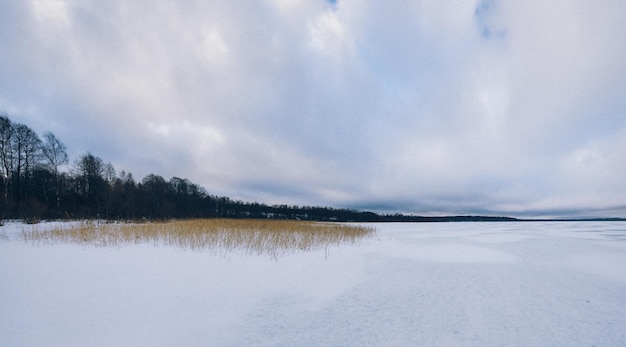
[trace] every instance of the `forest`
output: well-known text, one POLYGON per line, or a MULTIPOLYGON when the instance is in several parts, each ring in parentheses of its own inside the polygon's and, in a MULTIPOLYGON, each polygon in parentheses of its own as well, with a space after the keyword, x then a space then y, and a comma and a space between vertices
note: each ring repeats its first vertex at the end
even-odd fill
POLYGON ((12 122, 7 114, 0 114, 0 219, 20 219, 26 222, 35 223, 43 219, 151 220, 179 218, 258 218, 353 222, 382 222, 395 221, 416 222, 461 221, 506 221, 514 218, 473 216, 431 217, 397 214, 388 215, 365 211, 324 207, 281 205, 268 205, 256 202, 250 203, 209 194, 204 188, 184 178, 174 177, 168 180, 157 174, 149 174, 138 182, 130 172, 122 171, 117 173, 113 165, 88 152, 72 160, 68 157, 66 145, 51 132, 44 133, 42 137, 26 125, 12 122))
POLYGON ((72 160, 68 157, 66 145, 51 132, 44 133, 42 137, 26 125, 12 122, 7 114, 0 114, 0 187, 2 194, 0 198, 0 219, 21 219, 28 222, 36 222, 42 219, 76 219, 93 218, 109 220, 129 220, 214 217, 229 218, 261 218, 342 221, 377 219, 374 213, 324 207, 305 207, 281 205, 270 206, 258 203, 249 203, 211 195, 202 187, 184 178, 174 177, 168 180, 157 174, 149 174, 138 182, 130 172, 121 171, 117 174, 113 165, 90 153, 86 153, 72 160))

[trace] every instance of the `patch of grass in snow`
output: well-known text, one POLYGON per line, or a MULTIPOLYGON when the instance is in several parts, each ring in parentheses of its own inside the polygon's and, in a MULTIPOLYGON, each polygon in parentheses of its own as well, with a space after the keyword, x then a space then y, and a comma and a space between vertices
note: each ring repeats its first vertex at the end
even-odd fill
POLYGON ((55 226, 35 225, 22 228, 23 241, 37 243, 48 243, 61 242, 100 246, 116 246, 125 244, 144 243, 176 246, 184 249, 228 251, 241 250, 248 254, 268 254, 274 258, 295 251, 308 251, 343 244, 355 244, 364 238, 373 235, 375 231, 372 227, 344 224, 300 221, 274 220, 223 219, 198 219, 194 220, 178 220, 166 222, 132 223, 100 223, 88 221, 79 223, 60 224, 55 226))

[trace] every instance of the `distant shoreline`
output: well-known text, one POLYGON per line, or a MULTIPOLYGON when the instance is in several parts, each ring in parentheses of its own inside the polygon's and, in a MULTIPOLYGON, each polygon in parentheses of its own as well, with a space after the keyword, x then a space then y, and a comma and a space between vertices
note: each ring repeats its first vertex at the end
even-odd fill
MULTIPOLYGON (((342 219, 336 218, 314 219, 315 218, 302 219, 297 217, 293 218, 277 217, 263 217, 259 218, 255 217, 209 217, 204 219, 257 220, 296 220, 316 222, 345 223, 450 223, 473 222, 507 223, 514 222, 626 222, 626 218, 611 217, 607 218, 522 218, 499 216, 465 215, 457 216, 433 216, 395 215, 380 215, 369 212, 357 212, 357 214, 366 213, 370 218, 342 219)), ((9 221, 19 222, 27 224, 37 224, 41 222, 66 221, 70 222, 81 219, 44 219, 36 221, 31 221, 23 219, 6 219, 1 221, 0 226, 9 221)), ((171 221, 197 219, 195 218, 168 218, 166 219, 158 219, 122 220, 129 223, 138 222, 142 223, 145 222, 164 220, 173 220, 171 221)), ((123 221, 121 220, 102 220, 104 223, 113 222, 113 223, 123 221)), ((85 220, 93 220, 88 218, 85 220)))
POLYGON ((383 220, 371 222, 423 222, 608 222, 626 222, 626 218, 555 218, 525 218, 505 217, 483 216, 477 215, 479 216, 402 216, 399 218, 393 218, 397 216, 389 216, 389 218, 384 218, 387 216, 381 216, 383 220))

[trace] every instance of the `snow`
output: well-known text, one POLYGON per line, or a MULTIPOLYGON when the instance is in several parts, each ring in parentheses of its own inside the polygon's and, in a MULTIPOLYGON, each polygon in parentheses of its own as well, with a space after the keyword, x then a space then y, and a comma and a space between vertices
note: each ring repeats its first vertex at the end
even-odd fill
POLYGON ((626 222, 522 222, 518 223, 422 223, 372 224, 377 230, 375 236, 358 245, 346 245, 304 253, 289 254, 276 260, 268 256, 185 250, 148 244, 100 247, 56 243, 34 245, 19 238, 20 224, 8 223, 0 228, 0 345, 11 346, 447 346, 626 346, 626 222))

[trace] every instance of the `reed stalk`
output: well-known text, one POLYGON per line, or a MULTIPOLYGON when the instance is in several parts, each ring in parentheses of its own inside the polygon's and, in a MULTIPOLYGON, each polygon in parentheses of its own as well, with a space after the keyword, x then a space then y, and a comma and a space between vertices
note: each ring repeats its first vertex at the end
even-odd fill
POLYGON ((162 245, 173 246, 196 251, 213 250, 223 253, 239 250, 246 254, 269 255, 273 258, 298 251, 307 251, 345 244, 355 244, 374 234, 374 228, 367 226, 317 222, 282 220, 218 219, 195 219, 193 220, 177 220, 165 222, 133 223, 100 223, 89 221, 50 228, 43 225, 34 225, 23 228, 22 233, 24 241, 35 243, 51 243, 58 242, 100 246, 118 246, 126 244, 149 243, 158 246, 162 245))

